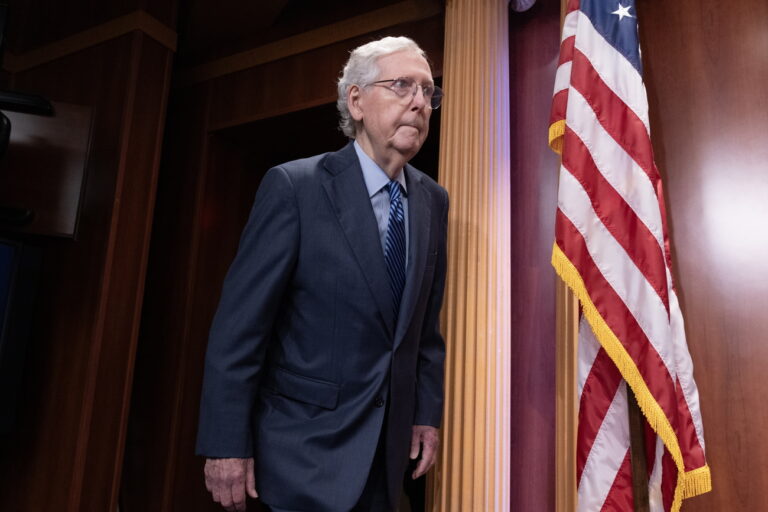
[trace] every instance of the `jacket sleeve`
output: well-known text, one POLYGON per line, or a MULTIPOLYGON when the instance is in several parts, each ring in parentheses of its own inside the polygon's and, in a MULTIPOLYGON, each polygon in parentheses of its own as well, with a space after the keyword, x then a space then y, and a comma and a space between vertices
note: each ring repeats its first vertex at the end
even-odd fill
POLYGON ((292 183, 284 169, 277 167, 270 170, 263 179, 258 191, 235 258, 224 281, 221 298, 211 327, 205 362, 196 451, 200 455, 211 457, 234 457, 245 458, 253 456, 251 420, 257 389, 273 327, 285 291, 289 285, 298 254, 299 238, 299 215, 292 183))
POLYGON ((432 287, 428 302, 419 348, 416 391, 416 407, 414 419, 414 425, 427 425, 439 428, 442 420, 444 396, 444 375, 445 343, 440 331, 439 318, 443 300, 447 263, 447 243, 448 195, 444 189, 440 188, 442 195, 442 209, 435 270, 432 287))

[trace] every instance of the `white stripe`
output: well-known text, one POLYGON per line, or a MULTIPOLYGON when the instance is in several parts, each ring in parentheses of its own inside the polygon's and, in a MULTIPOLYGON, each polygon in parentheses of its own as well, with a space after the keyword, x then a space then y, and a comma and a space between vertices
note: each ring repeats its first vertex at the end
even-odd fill
POLYGON ((603 127, 585 98, 576 89, 571 88, 568 93, 568 106, 566 116, 566 124, 584 143, 601 174, 622 197, 656 239, 660 249, 664 252, 663 234, 660 209, 655 190, 647 174, 625 151, 603 127))
POLYGON ((676 294, 672 289, 670 295, 670 304, 672 339, 675 366, 681 389, 691 415, 696 435, 703 451, 705 447, 703 432, 703 424, 700 412, 699 396, 696 384, 693 378, 693 363, 687 345, 684 327, 683 317, 676 294))
POLYGON ((555 82, 554 95, 563 90, 567 89, 570 85, 571 71, 573 62, 569 61, 564 63, 559 66, 556 73, 555 82))
POLYGON ((663 471, 662 466, 662 459, 664 452, 664 446, 660 437, 656 436, 656 442, 654 464, 652 472, 649 481, 649 507, 651 512, 664 512, 663 499, 661 488, 663 471))
POLYGON ((666 309, 659 296, 623 248, 613 237, 594 212, 589 197, 578 181, 561 165, 558 205, 563 214, 571 221, 584 238, 588 251, 599 270, 627 307, 664 363, 673 381, 675 377, 670 339, 671 331, 666 309))
POLYGON ((579 327, 577 355, 577 379, 578 399, 581 400, 584 385, 588 377, 595 359, 600 349, 600 345, 594 336, 594 334, 585 317, 583 315, 580 320, 579 327))
POLYGON ((626 391, 626 384, 622 381, 606 414, 587 458, 578 489, 578 512, 591 512, 600 511, 614 481, 629 448, 629 433, 626 391))
POLYGON ((600 33, 596 31, 589 18, 579 10, 575 43, 575 48, 585 54, 598 74, 610 89, 632 110, 637 114, 644 124, 647 132, 649 133, 648 108, 646 91, 640 75, 630 62, 611 45, 604 38, 600 33))
POLYGON ((561 42, 570 37, 576 35, 577 25, 579 18, 580 11, 578 9, 567 14, 563 22, 562 34, 561 38, 561 42))

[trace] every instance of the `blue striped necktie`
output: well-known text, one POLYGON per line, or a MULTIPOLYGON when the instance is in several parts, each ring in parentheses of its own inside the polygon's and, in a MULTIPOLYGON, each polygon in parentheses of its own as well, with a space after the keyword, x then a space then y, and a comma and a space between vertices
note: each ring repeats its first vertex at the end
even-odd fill
POLYGON ((405 232, 405 221, 404 210, 401 197, 401 186, 396 180, 392 180, 387 186, 390 197, 390 203, 388 225, 385 242, 385 258, 386 268, 390 281, 391 290, 394 298, 395 318, 397 318, 400 303, 405 284, 406 241, 405 232))

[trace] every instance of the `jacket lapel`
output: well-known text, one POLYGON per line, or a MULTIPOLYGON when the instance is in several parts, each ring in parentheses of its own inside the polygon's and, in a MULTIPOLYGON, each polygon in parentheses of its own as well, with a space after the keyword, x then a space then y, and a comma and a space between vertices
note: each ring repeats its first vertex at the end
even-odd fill
POLYGON ((409 164, 405 168, 408 191, 409 237, 408 252, 408 264, 405 287, 401 301, 395 338, 395 349, 401 343, 407 331, 416 305, 423 278, 426 261, 430 231, 431 206, 429 197, 426 193, 420 177, 409 164))
POLYGON ((341 150, 328 156, 324 164, 331 176, 323 185, 347 240, 364 275, 388 331, 389 337, 393 336, 395 328, 394 304, 390 288, 377 224, 360 166, 354 147, 351 142, 341 150))

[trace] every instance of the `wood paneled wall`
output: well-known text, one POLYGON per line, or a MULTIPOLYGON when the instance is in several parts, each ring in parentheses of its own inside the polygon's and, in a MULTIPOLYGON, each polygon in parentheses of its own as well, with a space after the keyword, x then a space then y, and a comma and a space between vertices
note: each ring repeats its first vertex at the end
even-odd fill
POLYGON ((682 0, 675 2, 639 1, 640 31, 656 161, 663 176, 671 231, 675 274, 700 396, 708 461, 712 471, 713 492, 685 501, 684 511, 765 510, 768 503, 768 448, 768 410, 764 402, 766 368, 768 364, 768 274, 766 263, 768 256, 768 145, 765 140, 768 129, 768 4, 763 0, 747 0, 725 3, 714 0, 682 0))
POLYGON ((188 87, 173 89, 158 187, 158 194, 136 371, 122 488, 122 511, 221 511, 221 507, 212 501, 203 484, 203 460, 194 454, 204 354, 209 330, 225 272, 231 262, 261 177, 268 167, 289 160, 339 148, 347 141, 337 130, 334 109, 336 77, 352 48, 383 35, 408 35, 423 47, 433 61, 433 72, 439 75, 442 69, 443 21, 440 15, 345 40, 188 87), (318 126, 318 117, 328 120, 324 126, 318 126))
MULTIPOLYGON (((94 110, 94 125, 76 239, 37 238, 29 241, 43 248, 43 268, 32 336, 28 347, 18 431, 4 441, 0 458, 0 510, 108 511, 116 508, 131 386, 133 364, 141 309, 166 101, 170 85, 172 52, 137 30, 11 76, 15 90, 42 94, 52 100, 87 105, 94 110)), ((37 2, 40 12, 19 9, 9 28, 19 34, 34 26, 30 34, 56 33, 69 18, 50 18, 42 15, 53 3, 37 2)), ((172 2, 157 2, 172 7, 172 2)))
POLYGON ((177 3, 175 0, 111 0, 107 1, 71 0, 60 2, 49 0, 8 0, 9 16, 6 50, 17 55, 57 41, 139 10, 145 11, 166 26, 175 28, 177 3))
POLYGON ((510 13, 510 49, 512 234, 512 365, 511 450, 512 456, 511 511, 555 510, 555 275, 550 264, 557 191, 558 158, 547 146, 548 121, 559 47, 560 2, 556 0, 539 0, 530 10, 523 13, 510 13))

